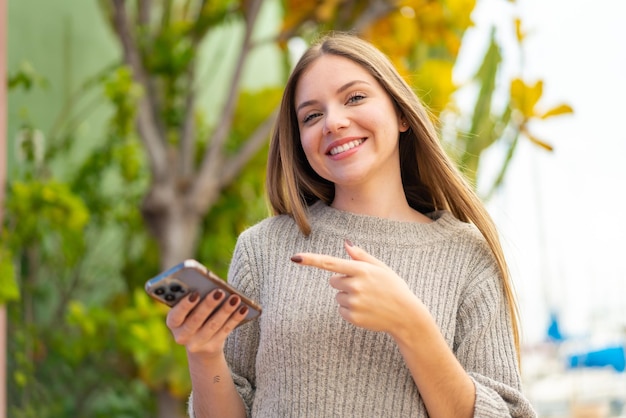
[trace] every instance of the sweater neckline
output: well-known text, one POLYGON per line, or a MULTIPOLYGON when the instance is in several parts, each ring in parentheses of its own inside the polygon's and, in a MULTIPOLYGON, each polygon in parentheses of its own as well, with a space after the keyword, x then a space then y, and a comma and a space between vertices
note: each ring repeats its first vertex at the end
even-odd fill
POLYGON ((409 245, 448 238, 464 225, 468 225, 458 220, 448 211, 437 211, 424 214, 434 221, 430 223, 424 223, 394 220, 344 211, 330 207, 320 200, 309 207, 310 220, 313 234, 317 231, 337 236, 343 239, 349 239, 356 244, 368 242, 385 243, 396 245, 409 245))

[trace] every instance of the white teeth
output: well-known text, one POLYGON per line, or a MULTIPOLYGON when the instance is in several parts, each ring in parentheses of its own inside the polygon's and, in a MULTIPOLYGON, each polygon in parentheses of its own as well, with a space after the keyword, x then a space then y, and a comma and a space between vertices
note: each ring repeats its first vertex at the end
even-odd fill
POLYGON ((357 146, 363 143, 365 139, 357 139, 359 140, 354 140, 342 145, 335 147, 334 147, 329 151, 330 155, 335 155, 344 152, 357 146))

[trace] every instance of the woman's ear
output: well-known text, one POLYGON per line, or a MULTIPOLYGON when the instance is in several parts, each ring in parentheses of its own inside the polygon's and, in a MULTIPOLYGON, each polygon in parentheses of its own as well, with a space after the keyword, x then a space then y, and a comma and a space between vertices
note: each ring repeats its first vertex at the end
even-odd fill
POLYGON ((403 115, 402 114, 399 118, 399 131, 403 133, 404 132, 408 131, 410 128, 410 126, 403 115))

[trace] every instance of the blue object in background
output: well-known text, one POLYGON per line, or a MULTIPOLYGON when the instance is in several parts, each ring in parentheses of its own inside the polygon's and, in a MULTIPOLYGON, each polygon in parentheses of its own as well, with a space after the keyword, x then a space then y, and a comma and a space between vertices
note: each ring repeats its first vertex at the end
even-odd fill
POLYGON ((584 367, 605 367, 609 366, 614 368, 617 372, 624 372, 626 365, 626 360, 625 351, 623 346, 618 346, 616 347, 611 347, 585 353, 573 355, 569 357, 569 365, 571 368, 584 367))
POLYGON ((557 313, 551 311, 550 316, 550 324, 547 331, 547 335, 550 341, 555 342, 561 342, 565 340, 565 339, 560 330, 557 313))

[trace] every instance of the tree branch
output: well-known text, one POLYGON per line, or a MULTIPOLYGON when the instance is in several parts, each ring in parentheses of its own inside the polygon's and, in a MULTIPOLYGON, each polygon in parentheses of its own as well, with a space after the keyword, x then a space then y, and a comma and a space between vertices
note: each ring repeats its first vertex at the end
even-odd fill
POLYGON ((186 178, 192 175, 194 166, 193 163, 195 139, 195 116, 194 112, 195 96, 194 82, 195 78, 194 66, 191 66, 187 74, 187 94, 185 98, 184 111, 185 118, 181 130, 179 164, 179 173, 181 177, 186 178))
POLYGON ((161 31, 163 31, 169 27, 170 25, 171 18, 172 8, 173 5, 172 0, 164 0, 164 3, 162 7, 163 8, 162 12, 161 27, 161 31))
POLYGON ((390 2, 383 0, 377 0, 369 3, 368 8, 364 12, 360 14, 358 18, 355 22, 353 26, 354 30, 358 33, 362 32, 364 28, 368 27, 375 21, 390 13, 399 7, 392 3, 396 2, 390 2))
MULTIPOLYGON (((215 186, 215 178, 219 176, 223 162, 223 149, 231 127, 238 98, 238 93, 245 63, 251 48, 251 39, 259 12, 263 0, 251 0, 246 15, 246 26, 243 42, 228 93, 228 98, 220 118, 218 120, 220 121, 209 142, 202 161, 198 175, 194 181, 191 196, 198 210, 202 213, 206 210, 207 199, 203 196, 208 196, 210 189, 215 186)), ((222 183, 218 180, 217 184, 222 183)))
POLYGON ((132 68, 134 77, 137 83, 144 87, 146 96, 140 100, 137 121, 139 131, 142 139, 145 144, 153 178, 157 180, 162 179, 167 171, 167 155, 165 141, 159 130, 150 93, 149 81, 142 64, 140 55, 132 37, 124 0, 112 0, 114 8, 112 16, 114 31, 118 37, 123 49, 124 61, 132 68))
POLYGON ((150 11, 152 6, 152 0, 139 0, 137 5, 138 13, 137 11, 138 19, 138 23, 142 26, 149 26, 150 11))
POLYGON ((278 113, 278 107, 272 113, 250 136, 236 154, 225 163, 223 169, 223 174, 221 178, 221 186, 224 186, 230 183, 243 168, 261 148, 267 141, 268 136, 271 131, 278 113))
MULTIPOLYGON (((151 11, 153 7, 153 0, 138 0, 137 9, 137 24, 148 35, 143 37, 143 55, 149 55, 153 52, 154 44, 154 35, 151 31, 150 26, 151 11)), ((158 93, 158 88, 153 77, 147 76, 144 88, 149 99, 150 108, 155 121, 155 126, 161 139, 166 137, 165 128, 159 116, 159 109, 162 109, 162 103, 160 95, 158 93)))
POLYGON ((211 138, 210 145, 207 149, 206 157, 215 158, 216 154, 220 154, 229 132, 232 122, 238 98, 238 93, 243 73, 244 67, 251 49, 252 41, 251 39, 262 0, 252 0, 250 6, 246 19, 246 28, 243 43, 240 51, 231 83, 227 96, 228 98, 223 110, 218 127, 211 138))

